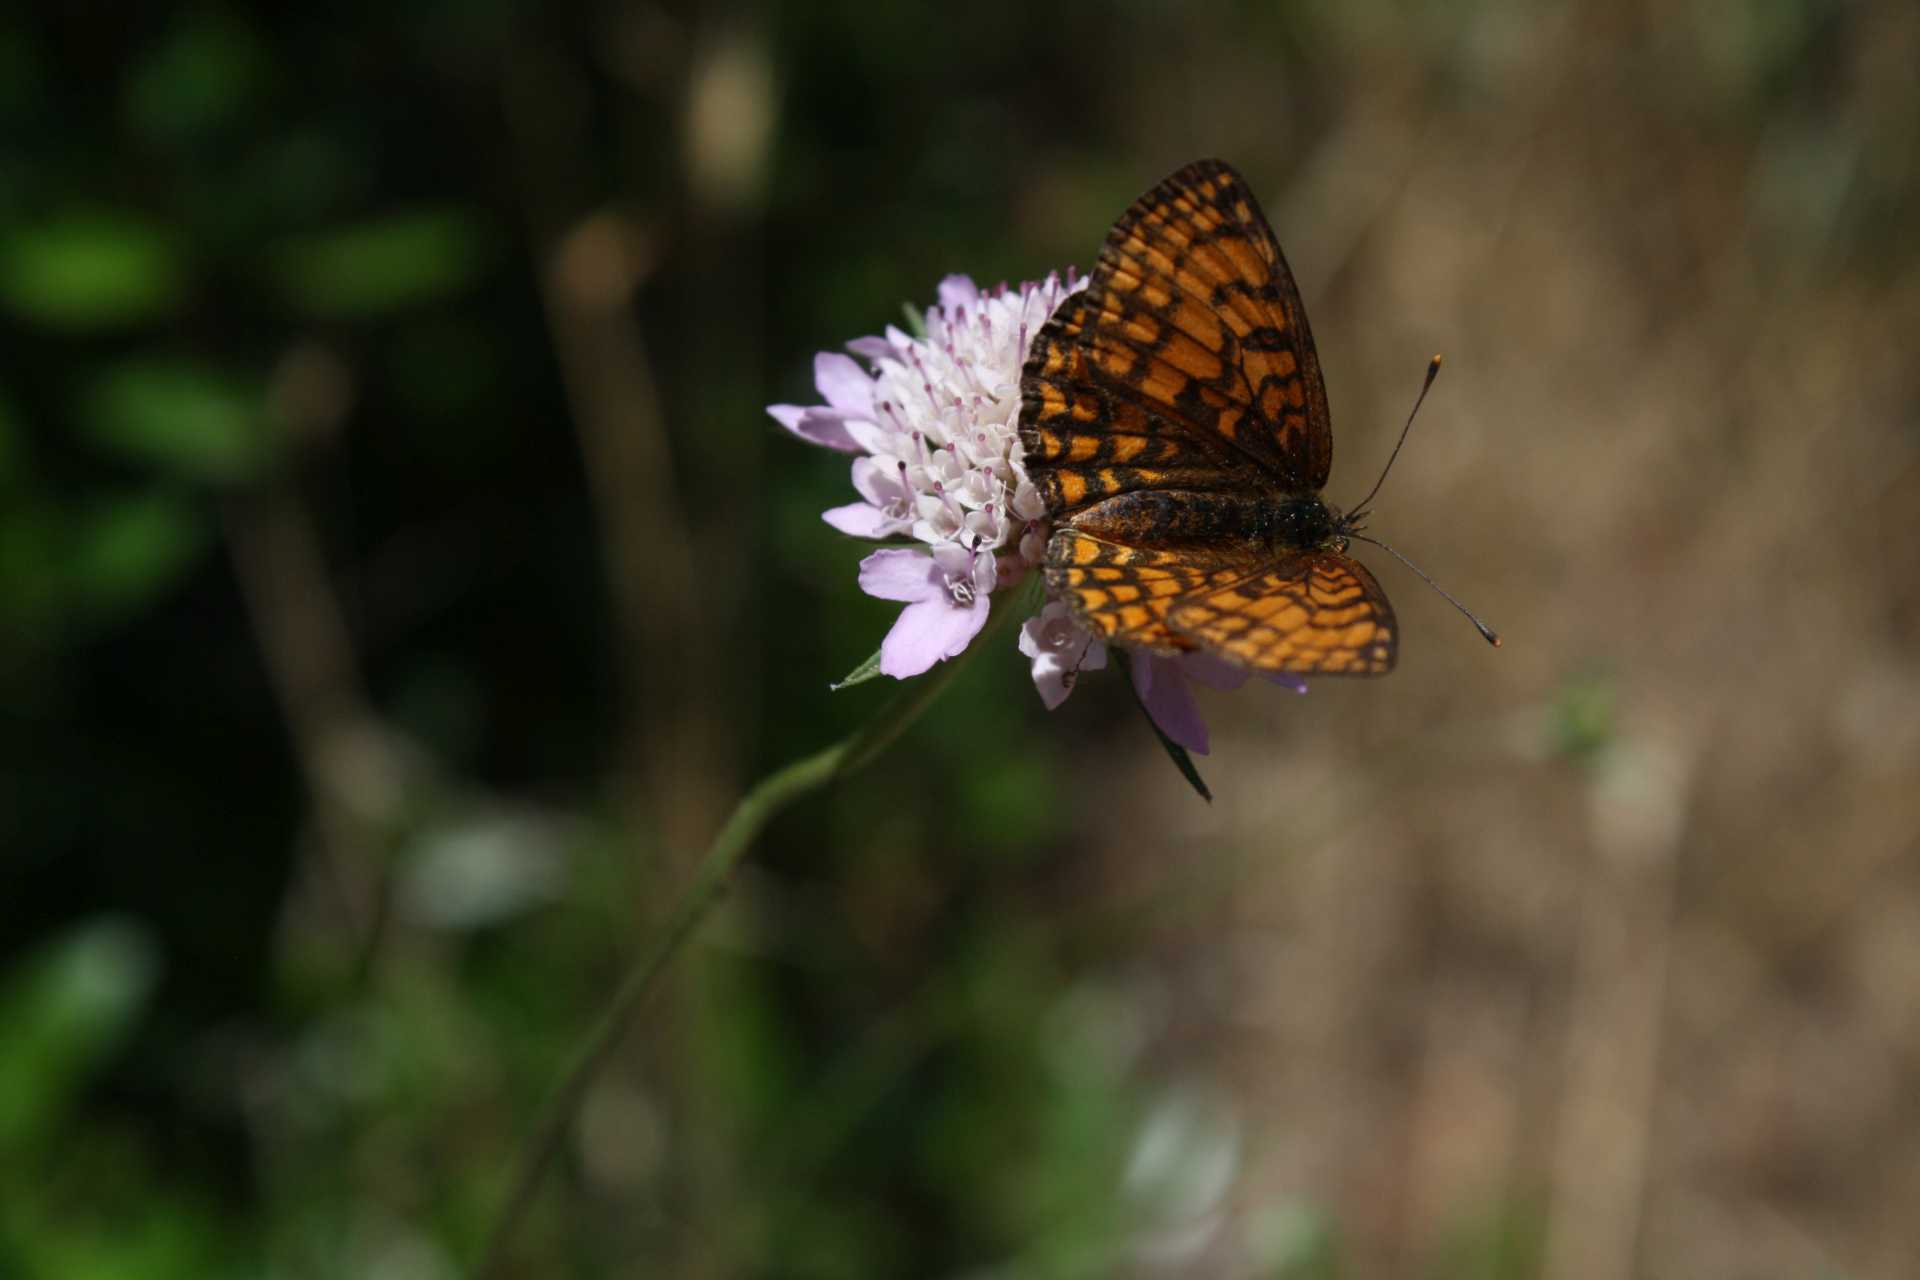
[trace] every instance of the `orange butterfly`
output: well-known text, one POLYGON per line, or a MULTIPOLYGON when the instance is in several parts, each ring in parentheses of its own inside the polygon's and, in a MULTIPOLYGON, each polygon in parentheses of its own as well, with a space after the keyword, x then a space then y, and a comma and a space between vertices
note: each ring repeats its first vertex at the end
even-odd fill
MULTIPOLYGON (((1277 241, 1243 177, 1221 160, 1188 164, 1140 198, 1115 222, 1084 290, 1065 301, 1035 338, 1023 374, 1020 431, 1028 471, 1056 527, 1047 551, 1046 585, 1094 635, 1157 655, 1202 649, 1245 668, 1301 674, 1384 674, 1396 663, 1399 634, 1392 607, 1371 572, 1345 553, 1367 511, 1340 512, 1320 496, 1331 469, 1332 437, 1325 389, 1301 299, 1277 241)), ((1499 638, 1474 618, 1491 643, 1499 638)))

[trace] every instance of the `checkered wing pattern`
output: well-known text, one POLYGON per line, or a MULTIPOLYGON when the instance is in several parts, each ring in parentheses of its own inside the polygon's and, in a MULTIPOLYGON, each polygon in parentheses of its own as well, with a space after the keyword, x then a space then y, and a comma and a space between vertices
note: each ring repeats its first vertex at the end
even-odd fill
POLYGON ((1202 650, 1251 669, 1306 674, 1382 674, 1395 664, 1398 632, 1391 606, 1369 571, 1344 554, 1345 540, 1317 497, 1331 470, 1332 438, 1324 385, 1300 296, 1278 244, 1244 179, 1223 161, 1201 161, 1180 170, 1136 201, 1112 227, 1086 289, 1066 299, 1035 338, 1022 377, 1021 437, 1026 466, 1057 529, 1048 547, 1047 584, 1084 625, 1109 642, 1161 654, 1202 650), (1323 520, 1289 524, 1290 514, 1317 509, 1323 520))
POLYGON ((1139 489, 1271 488, 1294 494, 1322 488, 1331 467, 1332 438, 1324 385, 1298 290, 1273 233, 1244 179, 1227 163, 1210 159, 1186 166, 1140 198, 1115 222, 1085 290, 1068 298, 1035 339, 1023 377, 1022 437, 1030 472, 1051 509, 1066 515, 1114 494, 1139 489))
POLYGON ((1103 640, 1166 655, 1199 647, 1194 639, 1168 626, 1169 611, 1184 600, 1204 598, 1249 577, 1257 568, 1243 557, 1238 560, 1189 551, 1142 548, 1111 542, 1070 527, 1057 530, 1050 544, 1046 574, 1049 593, 1068 601, 1075 615, 1103 640))
POLYGON ((1376 580, 1361 563, 1343 554, 1327 551, 1297 554, 1266 563, 1259 573, 1180 598, 1165 612, 1167 629, 1234 663, 1259 670, 1318 675, 1372 675, 1390 672, 1397 658, 1398 629, 1392 607, 1376 580))

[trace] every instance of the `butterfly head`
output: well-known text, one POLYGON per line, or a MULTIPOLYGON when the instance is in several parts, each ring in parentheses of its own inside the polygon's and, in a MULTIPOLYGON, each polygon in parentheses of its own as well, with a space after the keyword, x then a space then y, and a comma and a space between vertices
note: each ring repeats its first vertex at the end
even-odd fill
POLYGON ((1343 549, 1349 535, 1361 532, 1370 513, 1364 509, 1357 509, 1351 512, 1345 512, 1332 504, 1326 504, 1330 522, 1332 536, 1340 542, 1343 549))

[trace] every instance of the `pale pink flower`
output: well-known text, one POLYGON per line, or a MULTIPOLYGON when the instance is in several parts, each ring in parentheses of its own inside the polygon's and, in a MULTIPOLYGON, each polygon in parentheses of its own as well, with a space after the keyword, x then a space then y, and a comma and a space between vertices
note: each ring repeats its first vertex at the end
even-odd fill
POLYGON ((924 672, 936 663, 960 654, 985 624, 996 573, 994 557, 948 542, 935 547, 928 553, 903 549, 884 549, 873 552, 861 562, 859 582, 869 596, 907 603, 882 644, 879 668, 883 674, 904 678, 924 672))
POLYGON ((939 283, 939 304, 925 312, 925 338, 896 329, 848 344, 866 365, 848 355, 822 352, 814 362, 815 383, 825 405, 772 405, 768 412, 789 431, 807 441, 854 455, 851 480, 860 501, 827 510, 823 519, 844 533, 870 538, 910 537, 925 549, 880 551, 863 562, 860 582, 867 594, 906 604, 882 648, 882 672, 906 679, 962 652, 987 619, 993 592, 1016 586, 1044 558, 1045 505, 1026 475, 1018 438, 1019 378, 1032 337, 1079 281, 1052 275, 1040 282, 983 291, 957 274, 939 283))
POLYGON ((1045 603, 1041 612, 1023 623, 1018 643, 1019 651, 1032 660, 1032 677, 1043 702, 1050 711, 1057 708, 1072 691, 1080 672, 1105 668, 1107 661, 1106 644, 1075 622, 1063 601, 1052 600, 1045 603))

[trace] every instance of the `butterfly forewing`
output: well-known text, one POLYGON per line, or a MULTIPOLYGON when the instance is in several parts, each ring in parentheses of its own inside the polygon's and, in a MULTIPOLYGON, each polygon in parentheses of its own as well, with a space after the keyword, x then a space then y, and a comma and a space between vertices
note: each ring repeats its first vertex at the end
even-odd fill
POLYGON ((1022 438, 1028 471, 1054 515, 1070 514, 1107 497, 1143 489, 1240 490, 1254 482, 1249 461, 1204 436, 1174 408, 1154 402, 1132 387, 1108 383, 1095 376, 1087 345, 1076 341, 1083 330, 1083 317, 1072 298, 1038 338, 1025 381, 1022 438))
POLYGON ((1283 492, 1305 492, 1322 488, 1330 471, 1332 442, 1324 385, 1298 291, 1279 247, 1244 179, 1222 161, 1204 161, 1185 167, 1142 197, 1115 223, 1086 289, 1069 300, 1040 335, 1026 373, 1044 380, 1060 346, 1080 348, 1087 367, 1078 385, 1093 381, 1132 391, 1205 441, 1257 462, 1283 492))

